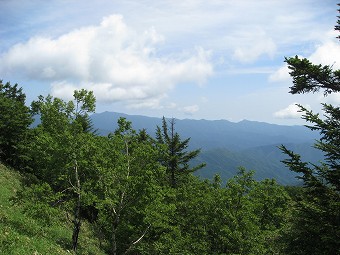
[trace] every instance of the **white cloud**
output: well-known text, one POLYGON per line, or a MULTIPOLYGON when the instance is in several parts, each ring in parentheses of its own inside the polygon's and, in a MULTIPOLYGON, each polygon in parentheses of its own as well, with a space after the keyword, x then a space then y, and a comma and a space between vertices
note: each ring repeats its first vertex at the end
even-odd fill
POLYGON ((233 57, 238 61, 246 63, 253 62, 263 55, 267 55, 269 57, 273 57, 276 51, 277 46, 276 45, 272 38, 271 38, 262 30, 258 29, 250 32, 246 30, 243 34, 237 35, 239 43, 239 46, 236 46, 234 50, 233 57))
POLYGON ((134 109, 144 108, 155 109, 161 109, 165 108, 160 104, 161 99, 163 99, 163 96, 159 96, 159 97, 152 98, 148 98, 143 100, 131 100, 127 101, 127 108, 134 109))
MULTIPOLYGON (((338 42, 338 41, 333 40, 331 41, 326 41, 317 47, 315 51, 308 59, 312 62, 316 64, 329 65, 333 67, 335 69, 340 69, 340 46, 338 42)), ((332 33, 331 34, 335 39, 336 34, 332 33)))
POLYGON ((199 106, 197 105, 189 105, 191 106, 186 106, 181 109, 185 114, 190 115, 194 114, 195 112, 199 111, 199 106))
MULTIPOLYGON (((338 35, 332 31, 326 34, 326 38, 322 38, 322 42, 316 46, 313 52, 307 57, 313 64, 317 64, 328 65, 332 66, 334 70, 336 69, 340 69, 340 61, 336 61, 340 59, 340 46, 335 37, 338 35)), ((289 70, 287 65, 285 64, 278 69, 269 76, 269 81, 274 82, 282 82, 291 81, 291 78, 289 74, 289 70)), ((298 57, 303 58, 303 55, 298 57)))
POLYGON ((177 104, 173 102, 170 103, 165 107, 169 109, 173 109, 177 108, 177 104))
MULTIPOLYGON (((297 103, 292 103, 285 108, 278 111, 274 113, 274 117, 281 119, 296 119, 301 118, 302 114, 300 111, 300 109, 297 105, 297 103)), ((310 106, 308 105, 303 106, 307 109, 310 109, 310 106)))
POLYGON ((290 81, 291 79, 291 77, 289 73, 289 69, 287 65, 286 64, 282 66, 281 67, 271 74, 270 75, 268 79, 271 82, 283 82, 290 81))
POLYGON ((117 101, 125 101, 133 107, 157 107, 161 98, 178 83, 187 82, 203 83, 213 72, 213 67, 209 59, 209 52, 199 48, 185 57, 164 56, 160 58, 157 54, 156 46, 165 39, 152 28, 141 34, 136 32, 126 25, 121 15, 112 15, 102 19, 101 25, 84 27, 70 32, 56 38, 38 37, 31 38, 28 42, 15 45, 0 57, 2 64, 0 68, 0 74, 19 74, 25 78, 43 81, 52 83, 52 95, 64 98, 70 95, 74 89, 85 88, 94 91, 98 101, 112 102, 117 101))
POLYGON ((340 93, 333 93, 326 96, 325 97, 323 93, 320 93, 319 98, 320 102, 325 103, 336 105, 340 105, 340 93))

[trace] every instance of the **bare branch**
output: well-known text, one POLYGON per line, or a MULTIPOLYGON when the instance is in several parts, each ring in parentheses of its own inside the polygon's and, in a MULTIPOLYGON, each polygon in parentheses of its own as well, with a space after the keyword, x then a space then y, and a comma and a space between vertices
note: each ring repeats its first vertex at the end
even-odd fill
POLYGON ((133 242, 131 244, 128 249, 124 252, 124 255, 129 253, 132 248, 141 241, 146 234, 149 229, 151 226, 151 224, 149 224, 147 228, 143 231, 142 235, 133 242))

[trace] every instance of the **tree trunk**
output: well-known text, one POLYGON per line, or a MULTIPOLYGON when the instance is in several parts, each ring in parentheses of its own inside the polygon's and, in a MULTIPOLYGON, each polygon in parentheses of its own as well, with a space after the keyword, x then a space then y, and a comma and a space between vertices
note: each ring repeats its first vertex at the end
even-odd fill
POLYGON ((119 216, 117 215, 115 215, 115 219, 113 223, 112 232, 112 249, 111 254, 113 255, 117 255, 117 244, 116 235, 117 229, 119 222, 119 216))
POLYGON ((172 161, 174 160, 176 155, 175 154, 175 150, 174 135, 175 133, 174 128, 175 122, 174 118, 172 118, 170 123, 171 127, 171 133, 170 150, 170 164, 171 180, 171 184, 172 188, 175 188, 176 186, 176 175, 175 177, 176 166, 175 162, 172 161))
POLYGON ((74 226, 72 238, 72 245, 73 251, 77 252, 78 238, 79 234, 81 225, 81 221, 78 219, 76 220, 75 218, 74 222, 74 226))
POLYGON ((74 214, 73 225, 74 225, 72 237, 72 250, 76 252, 78 244, 78 238, 81 226, 80 210, 81 204, 81 194, 80 190, 81 186, 80 187, 80 182, 78 174, 78 170, 77 161, 75 161, 75 163, 74 170, 75 168, 76 187, 74 187, 76 191, 77 195, 77 202, 75 207, 74 214))

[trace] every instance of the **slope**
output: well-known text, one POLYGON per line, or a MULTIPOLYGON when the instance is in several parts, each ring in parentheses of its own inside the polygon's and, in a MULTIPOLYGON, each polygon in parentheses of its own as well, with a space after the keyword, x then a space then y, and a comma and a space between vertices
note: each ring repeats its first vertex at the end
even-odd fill
MULTIPOLYGON (((55 224, 49 225, 44 224, 39 218, 29 216, 23 204, 29 205, 30 201, 20 201, 15 204, 14 200, 16 193, 22 189, 22 183, 25 179, 17 172, 4 166, 0 162, 0 250, 0 254, 26 255, 27 254, 49 254, 53 255, 72 254, 74 253, 69 251, 72 232, 72 228, 67 220, 56 220, 55 224)), ((105 254, 99 248, 99 243, 92 235, 86 223, 82 226, 84 230, 80 239, 81 244, 79 250, 80 254, 105 254)))
MULTIPOLYGON (((297 174, 291 171, 281 162, 285 157, 278 148, 279 144, 275 145, 269 145, 257 147, 240 151, 230 151, 226 149, 214 149, 202 152, 192 163, 197 164, 204 162, 208 165, 196 173, 203 178, 211 179, 215 174, 219 174, 222 178, 223 181, 235 175, 238 168, 242 166, 250 170, 255 170, 255 179, 260 180, 267 178, 275 178, 280 184, 287 185, 299 185, 300 181, 296 178, 297 174)), ((287 147, 299 153, 304 161, 315 163, 323 159, 323 155, 319 151, 313 148, 311 143, 302 143, 300 144, 287 144, 287 147)))

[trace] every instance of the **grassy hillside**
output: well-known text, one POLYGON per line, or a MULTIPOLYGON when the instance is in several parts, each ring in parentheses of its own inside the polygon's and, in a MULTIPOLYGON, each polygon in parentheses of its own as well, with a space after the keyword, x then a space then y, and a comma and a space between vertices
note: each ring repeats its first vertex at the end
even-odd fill
MULTIPOLYGON (((72 232, 72 227, 69 221, 65 219, 58 219, 51 225, 46 224, 37 218, 28 216, 24 209, 24 204, 29 206, 28 201, 18 202, 14 202, 13 199, 18 191, 22 188, 22 184, 23 178, 15 171, 0 164, 0 250, 0 254, 16 255, 39 254, 72 254, 70 247, 72 232)), ((79 254, 106 254, 99 249, 99 240, 95 239, 88 228, 88 224, 83 224, 83 231, 80 237, 79 250, 79 254)))

